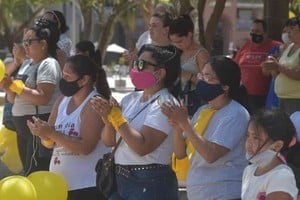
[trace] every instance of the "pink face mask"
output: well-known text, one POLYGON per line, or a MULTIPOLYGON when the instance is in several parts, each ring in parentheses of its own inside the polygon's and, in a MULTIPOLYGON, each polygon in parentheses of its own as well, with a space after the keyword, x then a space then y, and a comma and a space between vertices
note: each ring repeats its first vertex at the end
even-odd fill
POLYGON ((156 83, 156 79, 153 73, 149 72, 139 71, 138 69, 134 68, 130 70, 130 77, 133 84, 137 89, 146 89, 151 87, 155 85, 156 83))

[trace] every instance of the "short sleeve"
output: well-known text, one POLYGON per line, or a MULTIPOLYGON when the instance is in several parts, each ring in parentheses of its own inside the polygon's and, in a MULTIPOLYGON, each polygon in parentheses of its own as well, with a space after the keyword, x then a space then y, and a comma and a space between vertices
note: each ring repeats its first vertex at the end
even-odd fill
POLYGON ((242 116, 237 117, 233 116, 226 116, 228 117, 223 117, 216 126, 217 126, 213 133, 209 139, 212 142, 225 147, 231 150, 243 139, 245 138, 246 131, 248 122, 247 118, 242 116))
POLYGON ((273 192, 284 192, 289 194, 293 197, 296 197, 298 192, 298 189, 297 189, 294 175, 292 171, 286 168, 284 168, 279 170, 271 176, 267 186, 266 193, 267 195, 273 192))
POLYGON ((145 125, 163 132, 168 135, 172 130, 172 129, 168 123, 167 117, 162 113, 159 104, 156 102, 155 101, 149 110, 145 119, 144 125, 145 125))
POLYGON ((297 140, 300 141, 300 111, 296 111, 298 112, 294 112, 290 117, 290 118, 294 125, 296 129, 297 135, 297 140))
POLYGON ((44 83, 57 84, 58 80, 61 76, 61 73, 60 68, 58 62, 54 59, 46 59, 46 60, 42 62, 38 68, 37 81, 37 83, 44 83))

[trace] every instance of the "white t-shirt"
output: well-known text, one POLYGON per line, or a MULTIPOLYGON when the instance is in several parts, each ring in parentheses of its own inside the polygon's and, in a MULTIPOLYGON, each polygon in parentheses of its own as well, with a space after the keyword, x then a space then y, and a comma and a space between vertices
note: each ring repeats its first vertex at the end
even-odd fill
POLYGON ((136 49, 139 51, 143 45, 147 44, 151 44, 152 43, 152 39, 151 39, 149 31, 145 31, 145 32, 141 34, 136 43, 136 49))
POLYGON ((130 126, 139 132, 143 126, 147 126, 160 131, 167 135, 166 139, 155 150, 144 156, 140 156, 133 150, 122 140, 122 141, 115 154, 115 161, 117 164, 128 165, 138 165, 155 164, 153 163, 162 164, 170 164, 173 147, 173 143, 172 138, 173 134, 172 129, 168 123, 167 118, 162 113, 159 105, 157 100, 150 104, 149 103, 159 95, 168 95, 169 93, 167 89, 162 89, 152 96, 149 100, 145 102, 141 102, 142 91, 138 92, 134 92, 123 98, 121 103, 123 115, 127 119, 130 124, 130 126), (132 120, 132 119, 139 111, 143 109, 147 105, 148 105, 136 118, 132 120))
MULTIPOLYGON (((58 96, 61 94, 58 84, 62 76, 61 69, 57 61, 53 57, 49 57, 38 63, 33 65, 31 59, 25 60, 22 64, 16 76, 16 79, 24 80, 23 81, 26 87, 32 88, 36 88, 36 85, 42 83, 47 83, 55 85, 55 89, 53 94, 50 100, 47 105, 42 105, 38 106, 39 115, 40 114, 50 113, 53 105, 58 96)), ((13 116, 36 115, 36 105, 18 95, 16 95, 13 106, 12 110, 13 116)))
POLYGON ((66 33, 62 33, 64 34, 61 34, 58 43, 57 41, 57 46, 62 50, 65 52, 67 57, 70 57, 72 52, 71 53, 72 49, 72 42, 70 38, 68 37, 66 33))
POLYGON ((297 135, 297 141, 299 141, 300 143, 300 111, 297 111, 293 113, 290 117, 290 118, 292 121, 296 129, 297 135))
MULTIPOLYGON (((247 161, 245 157, 245 142, 247 127, 250 116, 246 109, 236 101, 232 100, 228 105, 217 111, 215 113, 211 119, 205 131, 204 137, 209 141, 229 149, 230 151, 222 157, 212 163, 209 163, 196 151, 190 161, 190 169, 187 176, 187 186, 188 198, 192 200, 205 199, 232 199, 239 198, 241 189, 243 171, 247 164, 247 161)), ((200 107, 191 120, 194 125, 201 109, 209 107, 205 105, 200 107)))
POLYGON ((291 169, 287 165, 283 164, 277 166, 273 169, 265 174, 258 176, 254 175, 257 166, 252 164, 246 167, 243 175, 242 194, 242 200, 258 200, 263 199, 269 194, 273 192, 284 192, 290 194, 293 199, 294 200, 298 199, 297 198, 298 189, 297 189, 294 175, 291 169))
MULTIPOLYGON (((90 154, 86 155, 81 155, 72 152, 68 150, 61 146, 56 145, 53 150, 53 152, 50 164, 50 171, 59 174, 63 176, 66 181, 68 185, 68 190, 73 190, 91 187, 94 187, 96 184, 96 176, 95 167, 97 162, 99 158, 102 158, 104 154, 110 151, 110 148, 107 148, 100 140, 95 148, 90 154)), ((67 114, 66 110, 70 101, 71 97, 64 97, 58 108, 58 115, 55 124, 55 129, 62 134, 78 138, 80 137, 80 129, 81 123, 80 114, 82 110, 86 104, 94 95, 98 94, 95 90, 89 94, 89 95, 79 107, 71 113, 67 114)))

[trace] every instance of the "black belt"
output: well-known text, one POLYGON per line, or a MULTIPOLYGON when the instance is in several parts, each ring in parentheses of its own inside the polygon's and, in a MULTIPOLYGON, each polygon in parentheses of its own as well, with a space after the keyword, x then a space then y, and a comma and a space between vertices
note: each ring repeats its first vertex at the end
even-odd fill
POLYGON ((170 168, 170 165, 157 164, 141 165, 122 165, 116 164, 115 169, 116 173, 128 177, 131 171, 151 170, 156 169, 163 169, 170 168))

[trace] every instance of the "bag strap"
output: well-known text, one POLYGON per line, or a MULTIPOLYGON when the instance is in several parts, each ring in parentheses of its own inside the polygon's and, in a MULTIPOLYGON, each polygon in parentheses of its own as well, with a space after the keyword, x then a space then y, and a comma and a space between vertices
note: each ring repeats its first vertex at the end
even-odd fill
MULTIPOLYGON (((40 64, 36 67, 38 68, 35 70, 34 77, 36 84, 35 89, 37 89, 37 81, 38 71, 40 64)), ((35 105, 36 115, 37 118, 39 118, 39 112, 38 105, 35 105)))
MULTIPOLYGON (((157 100, 160 96, 159 94, 158 96, 153 99, 140 110, 137 112, 131 120, 130 122, 131 122, 144 110, 151 104, 157 100)), ((122 137, 120 137, 117 142, 115 146, 112 151, 112 154, 113 156, 119 146, 122 140, 122 137)))

